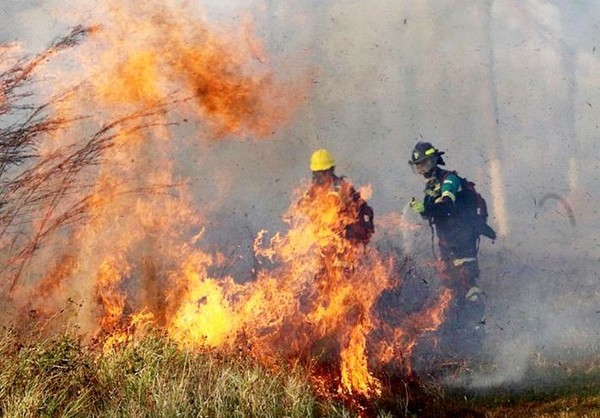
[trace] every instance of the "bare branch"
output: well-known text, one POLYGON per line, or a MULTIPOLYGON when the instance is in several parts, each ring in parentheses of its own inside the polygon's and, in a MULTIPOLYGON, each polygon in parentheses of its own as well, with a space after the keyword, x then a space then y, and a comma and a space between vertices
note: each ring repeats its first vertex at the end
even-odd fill
MULTIPOLYGON (((66 118, 52 112, 61 102, 77 92, 78 86, 50 98, 45 104, 35 105, 25 102, 26 97, 33 100, 32 76, 37 68, 59 51, 79 44, 93 28, 77 26, 66 36, 57 40, 47 49, 31 59, 19 59, 11 66, 0 73, 0 179, 2 186, 0 193, 0 248, 4 260, 0 266, 0 275, 6 279, 4 283, 11 291, 18 282, 26 265, 45 240, 62 228, 84 222, 89 215, 94 189, 86 182, 91 177, 85 175, 100 163, 105 152, 114 145, 118 136, 133 135, 158 125, 166 125, 162 120, 167 108, 175 102, 168 98, 105 123, 88 136, 73 140, 48 154, 38 155, 37 151, 45 139, 62 131, 66 136, 74 124, 87 120, 87 114, 66 118)), ((146 193, 167 188, 173 185, 155 185, 126 191, 124 193, 146 193)))

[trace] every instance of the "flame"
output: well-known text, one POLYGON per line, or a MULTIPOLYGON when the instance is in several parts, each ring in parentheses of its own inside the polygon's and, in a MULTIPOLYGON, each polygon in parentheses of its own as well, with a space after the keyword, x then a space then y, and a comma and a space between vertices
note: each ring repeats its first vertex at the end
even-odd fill
POLYGON ((181 302, 168 325, 170 335, 183 346, 190 348, 210 347, 231 348, 237 343, 244 342, 251 354, 266 362, 273 362, 281 355, 291 359, 320 357, 335 364, 341 377, 339 392, 369 395, 380 393, 381 382, 368 371, 367 336, 377 322, 373 317, 373 306, 380 292, 388 286, 390 267, 379 258, 375 250, 367 250, 343 237, 344 227, 355 219, 358 207, 347 204, 338 193, 323 193, 311 198, 304 196, 291 206, 285 217, 291 226, 285 235, 276 234, 265 248, 261 247, 265 232, 259 233, 255 242, 258 255, 265 256, 276 264, 276 268, 261 270, 255 281, 237 285, 230 277, 216 279, 208 277, 207 271, 212 262, 211 258, 197 256, 187 261, 179 285, 180 291, 174 293, 181 302))
POLYGON ((267 58, 259 42, 252 39, 252 22, 247 17, 234 34, 222 34, 211 28, 199 11, 188 5, 177 14, 164 8, 158 1, 150 1, 144 5, 106 1, 110 18, 95 37, 97 50, 103 51, 92 79, 93 88, 101 102, 109 106, 139 104, 148 105, 175 94, 174 99, 186 103, 194 103, 196 107, 187 106, 186 111, 198 113, 208 123, 213 135, 222 136, 232 134, 240 136, 266 137, 273 132, 273 127, 281 125, 290 117, 290 106, 285 106, 296 93, 296 89, 287 85, 285 90, 275 83, 273 74, 266 66, 267 58))
POLYGON ((145 334, 150 325, 154 323, 154 315, 150 312, 143 310, 142 311, 130 317, 129 324, 125 329, 119 329, 106 337, 102 345, 102 350, 104 354, 109 354, 131 342, 137 337, 145 334))
POLYGON ((381 395, 381 383, 369 373, 368 369, 367 356, 365 351, 366 341, 366 337, 365 330, 360 327, 355 327, 351 332, 350 341, 340 354, 342 359, 341 370, 341 388, 351 393, 356 392, 365 395, 369 395, 373 394, 377 395, 381 395))
POLYGON ((102 81, 98 84, 97 88, 103 100, 109 103, 115 103, 146 102, 150 103, 158 101, 162 97, 162 93, 155 81, 156 81, 158 76, 157 59, 155 55, 148 51, 136 51, 124 61, 117 64, 112 76, 102 81))
MULTIPOLYGON (((89 339, 103 338, 106 353, 132 341, 149 326, 161 328, 184 349, 197 350, 207 347, 228 351, 241 348, 267 365, 276 365, 281 358, 320 364, 330 380, 338 383, 336 394, 378 396, 384 386, 373 370, 388 363, 399 362, 410 372, 410 356, 420 337, 438 328, 452 294, 444 290, 427 309, 392 326, 379 317, 375 306, 382 292, 398 283, 393 259, 381 255, 375 248, 352 242, 344 237, 345 228, 357 218, 359 204, 348 197, 348 190, 309 189, 307 184, 300 185, 284 218, 289 228, 266 239, 268 231, 261 231, 254 240, 255 255, 261 262, 253 280, 240 283, 232 276, 216 273, 215 265, 223 261, 223 254, 212 254, 200 249, 207 221, 188 181, 177 174, 177 146, 229 136, 264 138, 288 121, 295 107, 295 90, 276 82, 259 43, 250 38, 250 25, 227 35, 213 28, 193 10, 170 11, 152 0, 141 5, 101 2, 109 19, 95 31, 89 45, 94 54, 79 56, 84 82, 68 103, 62 103, 59 110, 88 109, 94 117, 52 137, 41 152, 47 156, 74 145, 79 134, 98 125, 112 134, 110 145, 102 148, 98 166, 86 167, 80 187, 65 196, 63 206, 79 208, 77 221, 49 237, 25 271, 22 285, 14 289, 14 300, 49 316, 62 310, 65 300, 77 300, 77 308, 69 313, 89 339), (192 129, 183 129, 179 123, 189 117, 192 129), (375 330, 382 336, 376 340, 373 336, 375 330)), ((62 206, 41 208, 42 216, 29 227, 34 235, 43 229, 62 206)), ((412 225, 390 216, 390 228, 408 228, 412 225)), ((359 189, 364 199, 372 195, 371 186, 359 189)))
POLYGON ((99 267, 96 283, 96 293, 98 296, 99 304, 103 307, 104 311, 99 321, 102 329, 114 329, 118 324, 124 310, 126 297, 122 293, 118 291, 118 284, 122 281, 121 270, 115 264, 115 262, 106 259, 99 267))
POLYGON ((195 254, 194 259, 187 260, 183 268, 184 280, 183 286, 185 293, 174 316, 171 320, 168 329, 172 338, 183 346, 190 347, 199 347, 204 345, 212 347, 225 346, 228 337, 235 335, 237 318, 232 313, 232 308, 226 298, 220 283, 215 280, 206 279, 206 266, 210 265, 211 260, 205 254, 195 254))

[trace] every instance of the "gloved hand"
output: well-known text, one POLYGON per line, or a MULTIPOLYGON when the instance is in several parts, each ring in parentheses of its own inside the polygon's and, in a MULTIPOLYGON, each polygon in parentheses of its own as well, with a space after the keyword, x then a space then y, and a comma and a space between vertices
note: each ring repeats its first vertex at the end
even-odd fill
POLYGON ((424 212, 425 209, 424 204, 421 200, 418 201, 413 197, 409 205, 411 209, 415 212, 420 214, 424 212))

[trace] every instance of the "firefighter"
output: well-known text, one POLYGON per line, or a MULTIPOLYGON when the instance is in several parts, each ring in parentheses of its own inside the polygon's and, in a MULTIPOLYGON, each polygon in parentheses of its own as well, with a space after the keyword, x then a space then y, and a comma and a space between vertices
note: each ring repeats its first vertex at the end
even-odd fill
POLYGON ((310 161, 310 168, 312 172, 311 186, 298 202, 298 209, 309 221, 309 225, 314 238, 319 259, 317 270, 307 294, 300 297, 300 306, 308 311, 315 311, 327 306, 330 302, 329 298, 341 284, 357 278, 356 273, 367 245, 374 231, 373 218, 373 210, 345 177, 335 175, 335 162, 331 154, 326 149, 319 149, 312 154, 310 161))
POLYGON ((454 312, 450 312, 450 320, 455 319, 459 334, 465 334, 455 337, 468 339, 472 336, 476 346, 480 344, 485 322, 485 294, 478 285, 479 269, 477 257, 480 238, 481 234, 495 240, 495 232, 486 224, 487 212, 484 199, 474 190, 474 184, 461 177, 455 172, 442 169, 440 165, 445 165, 441 152, 429 142, 418 142, 414 148, 409 163, 415 172, 425 178, 424 200, 413 198, 410 203, 411 209, 429 222, 436 233, 441 262, 441 276, 446 285, 453 291, 454 312))
POLYGON ((335 162, 331 154, 326 149, 318 149, 312 155, 310 161, 310 168, 312 172, 312 180, 310 189, 304 198, 310 201, 323 196, 334 197, 339 200, 342 213, 340 217, 342 221, 340 233, 343 237, 353 243, 367 245, 374 231, 373 210, 344 176, 336 176, 335 171, 335 162))

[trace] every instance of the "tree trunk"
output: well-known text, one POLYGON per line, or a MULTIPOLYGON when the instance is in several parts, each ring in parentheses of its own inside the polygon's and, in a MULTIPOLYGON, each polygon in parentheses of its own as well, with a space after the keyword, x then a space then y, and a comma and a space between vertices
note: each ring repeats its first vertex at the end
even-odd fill
POLYGON ((489 109, 481 113, 486 125, 486 131, 490 132, 490 141, 488 145, 490 185, 492 200, 492 215, 495 220, 498 236, 504 238, 509 234, 509 221, 506 209, 506 194, 503 177, 502 158, 502 148, 501 137, 498 124, 499 120, 497 88, 496 84, 497 76, 493 41, 492 36, 492 10, 495 0, 487 0, 483 2, 477 2, 481 18, 484 49, 489 70, 488 81, 488 88, 483 93, 484 109, 489 109))

